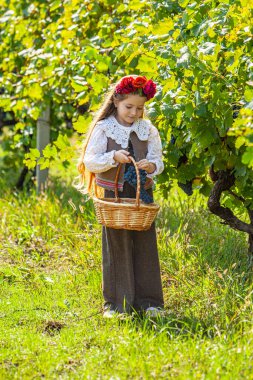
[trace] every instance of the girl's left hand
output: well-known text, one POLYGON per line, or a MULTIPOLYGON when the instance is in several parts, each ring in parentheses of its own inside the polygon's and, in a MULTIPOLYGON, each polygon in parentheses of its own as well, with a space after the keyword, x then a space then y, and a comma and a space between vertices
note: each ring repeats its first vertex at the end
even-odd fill
POLYGON ((139 161, 138 160, 137 165, 138 169, 142 169, 146 171, 149 174, 153 173, 156 169, 156 165, 155 164, 150 162, 146 159, 143 159, 139 161))

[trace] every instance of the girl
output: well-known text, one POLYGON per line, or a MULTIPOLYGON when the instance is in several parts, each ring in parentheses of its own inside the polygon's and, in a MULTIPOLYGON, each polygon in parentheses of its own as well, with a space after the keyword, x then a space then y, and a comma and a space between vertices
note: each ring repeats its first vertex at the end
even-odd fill
MULTIPOLYGON (((156 91, 156 85, 152 80, 148 80, 143 76, 124 76, 114 87, 107 97, 88 134, 78 167, 83 179, 87 184, 87 192, 91 191, 93 182, 104 189, 104 197, 114 197, 114 180, 118 164, 122 164, 118 183, 119 197, 135 198, 137 191, 124 179, 124 175, 132 164, 129 158, 130 153, 135 159, 139 168, 146 172, 147 176, 144 188, 152 202, 152 193, 153 177, 163 172, 162 152, 161 141, 157 129, 147 120, 143 118, 145 102, 152 98, 156 91)), ((144 311, 151 316, 156 316, 160 314, 163 307, 163 298, 156 237, 155 226, 154 222, 148 231, 119 230, 102 226, 102 258, 104 313, 104 317, 111 317, 120 313, 128 313, 132 310, 144 311)))

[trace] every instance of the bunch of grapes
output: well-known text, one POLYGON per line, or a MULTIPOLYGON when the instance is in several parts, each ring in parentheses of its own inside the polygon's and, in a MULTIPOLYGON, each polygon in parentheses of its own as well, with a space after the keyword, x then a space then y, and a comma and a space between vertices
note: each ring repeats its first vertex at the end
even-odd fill
MULTIPOLYGON (((188 180, 190 181, 186 181, 186 183, 184 183, 178 182, 178 186, 189 196, 193 194, 192 184, 192 180, 188 180)), ((187 156, 185 153, 179 158, 177 168, 179 168, 181 164, 185 164, 188 160, 187 156)), ((172 133, 170 142, 172 145, 176 144, 176 138, 172 133)))
MULTIPOLYGON (((144 188, 145 183, 147 174, 145 170, 140 169, 139 171, 140 177, 140 186, 141 184, 140 191, 140 196, 141 200, 145 203, 153 203, 153 199, 147 192, 144 188)), ((128 182, 130 185, 136 189, 137 187, 137 177, 135 169, 135 167, 131 165, 128 168, 124 174, 124 180, 128 182)))
POLYGON ((184 183, 178 182, 178 186, 189 196, 193 194, 192 184, 192 180, 188 181, 186 181, 185 185, 184 183))

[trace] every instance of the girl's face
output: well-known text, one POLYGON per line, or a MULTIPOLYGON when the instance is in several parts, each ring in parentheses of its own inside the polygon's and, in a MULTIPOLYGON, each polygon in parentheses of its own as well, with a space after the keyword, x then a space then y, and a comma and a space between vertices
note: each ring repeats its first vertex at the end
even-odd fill
POLYGON ((115 99, 114 103, 116 108, 116 118, 119 123, 125 126, 131 126, 137 119, 142 117, 143 114, 145 101, 147 100, 146 97, 138 96, 140 95, 130 94, 132 95, 128 95, 126 99, 122 100, 115 99))

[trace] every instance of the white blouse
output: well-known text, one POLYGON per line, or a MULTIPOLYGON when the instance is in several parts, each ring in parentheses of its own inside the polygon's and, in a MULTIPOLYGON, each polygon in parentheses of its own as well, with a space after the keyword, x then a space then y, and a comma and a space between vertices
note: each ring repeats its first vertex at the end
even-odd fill
POLYGON ((115 150, 106 153, 107 147, 107 138, 112 138, 117 144, 121 145, 122 149, 127 149, 128 146, 130 133, 133 131, 137 134, 138 138, 142 141, 148 141, 148 151, 146 159, 156 165, 156 170, 152 173, 146 175, 151 178, 161 173, 164 169, 164 165, 162 159, 162 149, 161 140, 157 128, 151 124, 150 120, 140 119, 137 120, 129 127, 121 125, 113 115, 107 118, 98 122, 93 130, 92 134, 88 143, 84 158, 84 163, 88 170, 94 173, 99 173, 104 172, 119 164, 113 159, 115 150))

